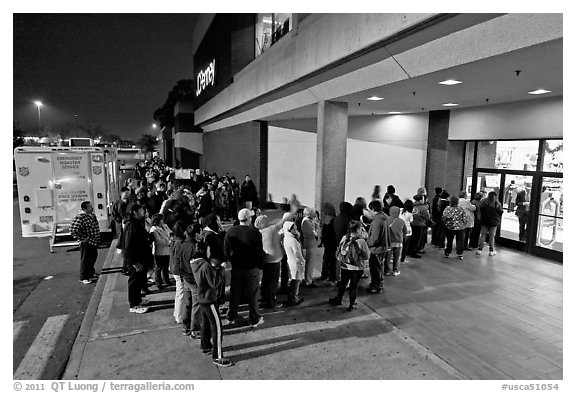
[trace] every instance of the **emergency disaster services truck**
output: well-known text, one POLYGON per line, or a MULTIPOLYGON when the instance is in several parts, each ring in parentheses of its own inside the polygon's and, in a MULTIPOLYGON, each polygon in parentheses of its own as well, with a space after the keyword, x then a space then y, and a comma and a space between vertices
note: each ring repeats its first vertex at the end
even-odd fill
POLYGON ((117 163, 115 152, 105 151, 98 147, 19 147, 14 150, 22 233, 22 237, 50 237, 50 252, 54 247, 78 244, 70 235, 69 230, 70 224, 79 211, 82 201, 91 201, 101 232, 109 232, 111 204, 118 194, 117 163))

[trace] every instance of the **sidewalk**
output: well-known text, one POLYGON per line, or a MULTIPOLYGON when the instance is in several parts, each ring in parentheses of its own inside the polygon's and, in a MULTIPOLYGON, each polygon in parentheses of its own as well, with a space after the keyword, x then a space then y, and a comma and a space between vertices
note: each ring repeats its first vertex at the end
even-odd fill
MULTIPOLYGON (((301 290, 305 300, 300 306, 262 313, 266 322, 254 330, 248 326, 246 305, 240 310, 243 320, 235 328, 225 328, 223 340, 225 355, 237 363, 234 367, 222 369, 214 365, 210 358, 201 354, 198 341, 181 336, 181 326, 172 320, 174 290, 148 295, 151 305, 148 313, 140 315, 128 313, 127 292, 127 278, 118 272, 108 274, 103 274, 99 284, 102 288, 100 300, 97 289, 92 307, 93 321, 88 315, 78 336, 63 379, 176 379, 191 380, 216 379, 463 379, 462 374, 406 335, 365 305, 360 296, 357 310, 349 313, 345 307, 334 307, 327 304, 328 297, 333 296, 335 289, 328 286, 301 290)), ((109 272, 122 265, 113 245, 103 270, 109 272)))

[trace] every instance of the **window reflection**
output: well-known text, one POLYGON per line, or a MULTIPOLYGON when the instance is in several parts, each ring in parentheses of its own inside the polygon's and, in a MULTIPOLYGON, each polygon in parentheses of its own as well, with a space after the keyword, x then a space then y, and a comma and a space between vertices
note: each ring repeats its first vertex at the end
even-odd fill
POLYGON ((544 152, 543 171, 548 172, 563 172, 563 140, 546 140, 544 143, 544 152))

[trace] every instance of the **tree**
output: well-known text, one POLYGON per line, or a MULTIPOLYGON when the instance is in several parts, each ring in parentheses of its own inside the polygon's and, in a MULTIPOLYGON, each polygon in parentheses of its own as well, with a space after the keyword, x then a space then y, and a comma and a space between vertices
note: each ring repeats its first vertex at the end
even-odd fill
POLYGON ((138 144, 138 146, 144 151, 146 155, 149 153, 151 157, 154 150, 158 142, 155 136, 149 134, 145 134, 139 139, 138 144))
POLYGON ((19 127, 17 123, 13 123, 13 149, 15 149, 25 144, 24 136, 23 131, 19 129, 19 127))
POLYGON ((193 80, 189 79, 185 79, 183 80, 179 80, 169 93, 167 99, 163 105, 163 106, 155 110, 153 114, 153 119, 160 124, 160 128, 164 127, 171 128, 174 126, 174 108, 177 102, 182 101, 192 101, 194 96, 194 90, 195 84, 193 80))

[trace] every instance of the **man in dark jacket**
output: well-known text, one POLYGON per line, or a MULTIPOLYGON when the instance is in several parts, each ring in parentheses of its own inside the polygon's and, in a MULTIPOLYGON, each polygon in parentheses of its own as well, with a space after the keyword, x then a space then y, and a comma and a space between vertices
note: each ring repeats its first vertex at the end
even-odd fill
POLYGON ((196 251, 201 229, 200 224, 192 224, 187 227, 185 231, 185 240, 181 243, 176 255, 176 265, 180 274, 180 279, 182 283, 183 291, 184 305, 182 317, 183 329, 183 334, 194 339, 200 338, 200 325, 201 321, 200 310, 200 306, 198 300, 198 287, 190 264, 196 251))
POLYGON ((134 203, 129 210, 129 218, 124 230, 124 263, 130 267, 130 273, 128 283, 128 295, 130 308, 130 312, 139 313, 145 313, 148 309, 144 306, 147 302, 142 302, 141 291, 147 289, 146 273, 153 262, 153 256, 147 233, 144 225, 145 211, 144 207, 134 203))
POLYGON ((384 200, 385 204, 383 208, 383 210, 387 215, 389 212, 390 207, 395 206, 399 207, 401 209, 403 208, 403 204, 399 197, 395 194, 395 187, 392 185, 388 185, 387 188, 387 192, 385 195, 384 200))
POLYGON ((127 209, 130 203, 131 190, 127 187, 122 187, 120 190, 121 194, 119 199, 113 204, 112 211, 112 215, 114 222, 114 238, 122 238, 122 224, 125 219, 127 219, 127 209))
POLYGON ((261 232, 251 226, 251 219, 254 214, 251 210, 244 208, 239 211, 238 216, 240 224, 229 229, 224 240, 224 253, 231 264, 231 283, 229 309, 227 317, 230 324, 234 323, 238 313, 238 307, 243 290, 248 298, 250 325, 254 328, 265 322, 260 314, 258 306, 259 288, 259 268, 262 264, 264 255, 262 237, 261 232))
POLYGON ((211 257, 211 248, 208 243, 201 242, 197 244, 197 250, 191 263, 195 281, 197 284, 197 293, 201 314, 201 350, 205 355, 212 353, 213 363, 220 367, 228 367, 235 364, 223 356, 222 349, 222 324, 219 315, 218 308, 224 301, 224 289, 225 283, 224 268, 221 267, 221 261, 211 257))
POLYGON ((388 220, 389 218, 382 210, 382 203, 378 200, 374 200, 367 206, 374 215, 373 219, 370 225, 367 242, 370 252, 369 264, 371 280, 368 290, 369 293, 381 293, 383 289, 383 269, 387 254, 391 252, 390 233, 388 220))
POLYGON ((245 181, 241 184, 240 189, 240 202, 243 206, 248 207, 245 202, 251 202, 252 204, 251 209, 253 205, 254 206, 258 206, 258 199, 257 190, 255 185, 248 174, 245 177, 245 181))

